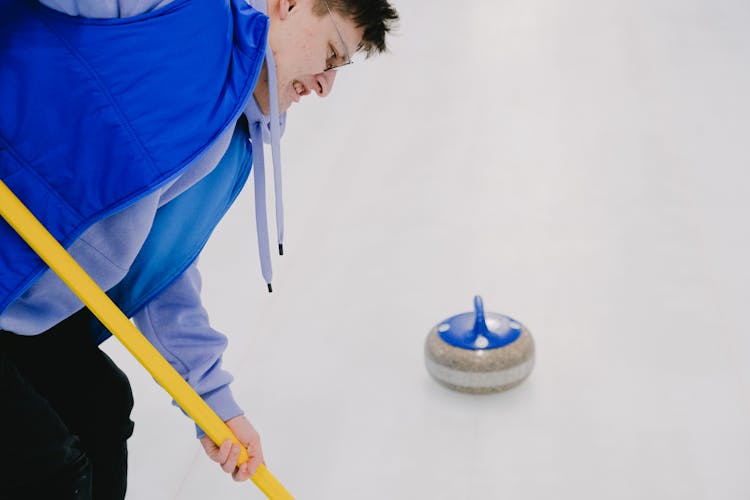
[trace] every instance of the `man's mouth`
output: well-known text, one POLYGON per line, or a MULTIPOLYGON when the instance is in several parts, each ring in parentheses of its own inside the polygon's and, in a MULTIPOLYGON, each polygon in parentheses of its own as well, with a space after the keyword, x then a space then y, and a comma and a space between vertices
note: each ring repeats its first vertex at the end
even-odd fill
POLYGON ((298 80, 293 80, 292 85, 296 95, 295 102, 299 102, 300 97, 307 95, 311 92, 298 80))

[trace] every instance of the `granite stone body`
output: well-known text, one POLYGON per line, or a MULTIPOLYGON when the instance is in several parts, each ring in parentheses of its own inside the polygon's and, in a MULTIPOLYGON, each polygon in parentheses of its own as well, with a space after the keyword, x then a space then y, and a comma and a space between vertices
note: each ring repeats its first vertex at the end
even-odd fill
POLYGON ((467 349, 451 346, 440 337, 437 325, 429 333, 425 343, 425 364, 430 375, 443 385, 457 391, 476 394, 500 392, 516 386, 529 376, 534 366, 535 354, 534 341, 529 331, 524 326, 520 336, 513 342, 502 347, 491 349, 467 349))

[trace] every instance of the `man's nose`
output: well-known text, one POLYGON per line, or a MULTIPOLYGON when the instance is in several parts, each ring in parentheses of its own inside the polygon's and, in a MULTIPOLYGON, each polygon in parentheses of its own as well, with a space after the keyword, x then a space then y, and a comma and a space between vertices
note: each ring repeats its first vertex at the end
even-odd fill
POLYGON ((316 74, 314 78, 315 83, 314 88, 319 97, 325 97, 331 93, 334 83, 336 75, 336 70, 335 69, 326 71, 316 74))

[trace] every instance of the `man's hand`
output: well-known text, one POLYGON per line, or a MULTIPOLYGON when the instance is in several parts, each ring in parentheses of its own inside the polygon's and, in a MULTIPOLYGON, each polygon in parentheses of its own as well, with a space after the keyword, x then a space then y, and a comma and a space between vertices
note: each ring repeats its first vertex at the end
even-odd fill
POLYGON ((234 444, 229 440, 224 441, 220 447, 216 446, 207 435, 200 438, 201 443, 208 456, 214 461, 218 463, 225 472, 230 473, 235 481, 244 481, 254 474, 258 466, 264 462, 259 434, 244 416, 240 415, 225 422, 240 442, 246 447, 250 460, 237 468, 237 461, 239 457, 241 448, 239 444, 234 444))

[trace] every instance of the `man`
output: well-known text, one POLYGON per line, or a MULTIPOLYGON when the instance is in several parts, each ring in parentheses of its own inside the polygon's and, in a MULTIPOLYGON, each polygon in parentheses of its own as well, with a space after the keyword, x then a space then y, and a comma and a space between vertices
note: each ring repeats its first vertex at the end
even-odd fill
MULTIPOLYGON (((276 153, 285 110, 313 92, 324 98, 333 90, 337 67, 348 64, 356 50, 371 54, 385 50, 385 37, 398 16, 387 0, 283 0, 251 1, 211 2, 118 0, 44 0, 42 5, 20 0, 0 1, 0 175, 140 328, 147 337, 219 415, 247 448, 251 460, 237 468, 240 447, 228 441, 217 447, 199 431, 205 452, 237 481, 246 480, 263 460, 259 437, 229 391, 231 376, 219 367, 227 338, 210 328, 201 303, 197 257, 211 231, 246 180, 252 156, 262 269, 271 290, 263 182, 262 138, 267 138, 276 153)), ((0 423, 6 432, 5 451, 0 466, 0 498, 113 499, 125 497, 128 437, 132 434, 132 396, 127 378, 96 345, 107 335, 66 286, 33 255, 3 222, 0 230, 0 389, 4 402, 0 423)), ((275 174, 279 174, 278 155, 274 154, 275 174)))

